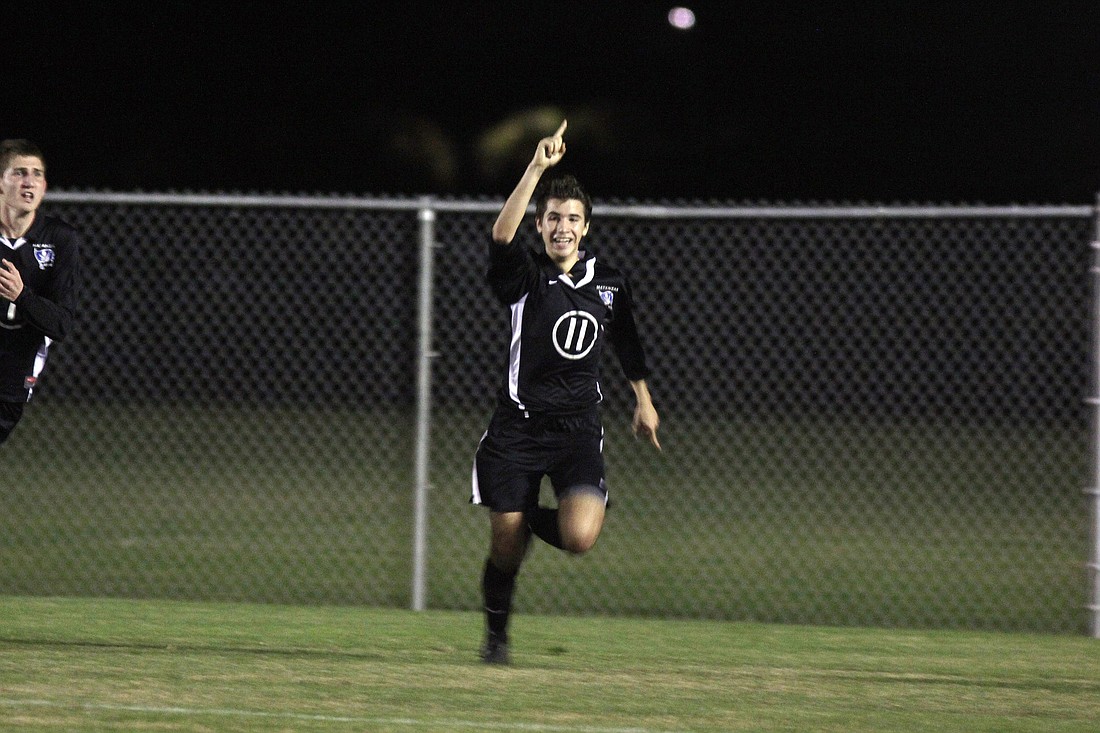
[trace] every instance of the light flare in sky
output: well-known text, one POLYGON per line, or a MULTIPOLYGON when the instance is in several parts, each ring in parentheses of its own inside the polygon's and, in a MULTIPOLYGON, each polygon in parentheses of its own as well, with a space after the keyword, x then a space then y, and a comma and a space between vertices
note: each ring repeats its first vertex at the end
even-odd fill
POLYGON ((677 6, 671 9, 668 14, 668 21, 671 26, 680 30, 689 30, 694 27, 696 18, 694 13, 690 8, 677 6))

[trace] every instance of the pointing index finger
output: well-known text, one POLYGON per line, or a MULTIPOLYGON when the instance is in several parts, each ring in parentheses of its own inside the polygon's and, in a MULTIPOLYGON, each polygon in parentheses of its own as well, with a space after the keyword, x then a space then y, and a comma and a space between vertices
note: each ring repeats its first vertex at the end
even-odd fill
POLYGON ((566 129, 567 125, 567 120, 564 118, 561 124, 555 133, 553 137, 561 137, 566 129))

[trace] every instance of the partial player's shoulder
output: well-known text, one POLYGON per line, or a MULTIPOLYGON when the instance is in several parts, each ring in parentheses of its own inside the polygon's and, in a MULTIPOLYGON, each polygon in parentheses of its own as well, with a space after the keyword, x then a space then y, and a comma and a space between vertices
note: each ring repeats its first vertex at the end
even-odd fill
POLYGON ((36 219, 31 229, 28 233, 28 238, 33 239, 38 243, 44 243, 56 246, 77 248, 81 241, 80 231, 60 217, 48 215, 39 215, 36 219))
POLYGON ((489 239, 488 251, 490 263, 507 262, 513 263, 533 260, 534 251, 525 243, 517 238, 510 242, 504 243, 489 239))
POLYGON ((594 273, 594 279, 603 282, 615 282, 622 283, 626 281, 626 276, 625 272, 611 264, 599 258, 596 258, 594 273))

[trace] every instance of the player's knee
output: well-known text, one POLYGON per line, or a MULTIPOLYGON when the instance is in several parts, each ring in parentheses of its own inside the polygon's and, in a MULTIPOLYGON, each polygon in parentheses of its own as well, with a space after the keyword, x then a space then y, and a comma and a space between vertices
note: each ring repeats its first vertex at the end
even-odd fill
POLYGON ((599 536, 602 524, 601 522, 590 521, 563 528, 562 537, 562 549, 572 554, 579 555, 591 550, 595 545, 599 536))
POLYGON ((519 568, 525 558, 527 543, 521 538, 509 538, 505 540, 495 539, 490 548, 490 557, 495 565, 503 571, 513 571, 519 568))
MULTIPOLYGON (((517 570, 524 560, 528 545, 529 530, 519 521, 507 521, 502 519, 493 523, 490 547, 490 557, 494 565, 502 571, 511 572, 517 570)), ((511 520, 521 519, 523 515, 517 515, 511 520)))
POLYGON ((582 554, 592 549, 598 539, 603 523, 605 507, 605 494, 594 486, 579 486, 573 488, 564 495, 560 501, 559 516, 562 540, 562 549, 573 554, 582 554))
POLYGON ((585 553, 594 547, 598 538, 598 533, 589 532, 580 534, 568 535, 563 534, 563 550, 572 554, 579 555, 585 553))

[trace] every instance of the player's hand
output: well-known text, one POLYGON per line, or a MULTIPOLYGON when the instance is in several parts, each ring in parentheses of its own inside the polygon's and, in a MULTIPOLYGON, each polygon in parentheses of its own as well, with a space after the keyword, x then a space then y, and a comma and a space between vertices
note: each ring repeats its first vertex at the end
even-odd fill
POLYGON ((659 417, 655 409, 650 405, 638 405, 635 410, 632 425, 632 431, 636 438, 646 438, 658 451, 662 450, 657 436, 657 432, 660 422, 659 417))
POLYGON ((559 162, 566 152, 566 147, 563 136, 567 126, 567 120, 563 120, 560 126, 554 134, 539 141, 532 163, 537 168, 544 169, 554 166, 559 162))
POLYGON ((23 289, 23 283, 20 273, 10 261, 5 259, 0 261, 0 298, 10 301, 15 301, 19 296, 23 289))

